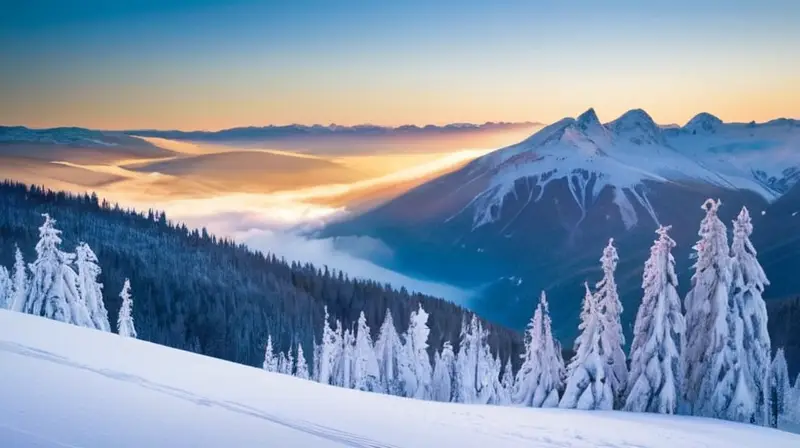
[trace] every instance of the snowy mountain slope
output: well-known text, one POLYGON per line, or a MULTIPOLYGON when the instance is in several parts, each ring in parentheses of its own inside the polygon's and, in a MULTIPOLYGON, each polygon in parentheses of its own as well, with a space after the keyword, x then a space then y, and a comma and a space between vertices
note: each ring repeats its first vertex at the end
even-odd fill
POLYGON ((707 184, 723 188, 754 191, 769 201, 775 200, 795 182, 800 161, 800 152, 792 149, 800 148, 800 126, 792 120, 758 125, 725 124, 709 114, 699 114, 680 129, 661 129, 644 110, 632 110, 611 122, 602 125, 592 108, 575 119, 567 118, 545 128, 522 142, 494 152, 476 161, 471 168, 472 178, 488 177, 487 186, 464 211, 473 213, 473 228, 495 221, 505 199, 514 192, 516 181, 529 178, 539 190, 534 202, 541 198, 549 183, 561 179, 566 180, 573 197, 583 214, 605 188, 610 187, 626 227, 633 227, 638 221, 632 202, 642 205, 656 224, 658 219, 646 195, 636 188, 645 181, 707 184))
POLYGON ((252 447, 443 447, 633 447, 791 447, 800 445, 800 436, 767 428, 708 419, 613 412, 589 412, 467 405, 426 402, 331 387, 118 336, 7 311, 0 311, 0 436, 0 446, 27 447, 121 447, 163 446, 178 447, 219 446, 252 447))

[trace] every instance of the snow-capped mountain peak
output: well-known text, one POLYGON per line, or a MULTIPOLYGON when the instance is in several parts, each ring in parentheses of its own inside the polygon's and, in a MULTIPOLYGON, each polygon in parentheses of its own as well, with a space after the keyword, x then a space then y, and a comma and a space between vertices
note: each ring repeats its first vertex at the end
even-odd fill
POLYGON ((693 117, 683 128, 686 131, 694 133, 695 132, 703 132, 710 133, 715 132, 717 128, 724 124, 722 120, 710 113, 702 112, 693 117))
POLYGON ((662 134, 662 130, 655 122, 649 114, 641 109, 634 109, 625 113, 614 121, 608 123, 608 127, 620 138, 624 139, 636 145, 653 144, 664 144, 664 138, 662 134))
POLYGON ((544 196, 547 185, 562 180, 582 212, 576 228, 602 190, 611 188, 623 222, 628 229, 639 221, 638 210, 643 210, 658 224, 658 217, 648 201, 645 181, 691 185, 708 184, 718 188, 753 191, 770 201, 775 200, 798 179, 787 174, 800 167, 800 151, 786 151, 788 147, 800 146, 800 130, 781 133, 776 132, 772 126, 727 124, 707 113, 699 114, 680 130, 661 128, 645 110, 633 109, 607 124, 601 124, 594 110, 590 109, 574 119, 568 117, 542 129, 522 142, 491 153, 470 165, 469 174, 473 179, 488 179, 488 185, 460 212, 473 211, 473 229, 501 219, 504 200, 508 195, 518 195, 518 181, 524 181, 525 189, 532 193, 527 202, 537 202, 544 196), (765 152, 754 157, 754 151, 760 148, 765 152))
POLYGON ((601 125, 598 117, 593 107, 589 109, 580 115, 578 117, 576 121, 579 127, 585 130, 586 129, 593 126, 599 126, 601 125))

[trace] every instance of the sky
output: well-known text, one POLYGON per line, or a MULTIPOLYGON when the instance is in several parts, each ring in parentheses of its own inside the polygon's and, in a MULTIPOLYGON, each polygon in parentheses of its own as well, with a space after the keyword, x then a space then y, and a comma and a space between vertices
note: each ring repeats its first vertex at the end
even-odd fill
POLYGON ((645 108, 658 122, 682 124, 699 111, 708 111, 727 121, 764 121, 778 117, 800 118, 800 2, 792 0, 559 1, 407 0, 403 1, 323 0, 261 1, 225 0, 31 0, 5 5, 0 21, 0 124, 37 127, 78 126, 105 129, 156 129, 214 130, 238 126, 299 123, 375 124, 388 125, 499 121, 551 122, 594 107, 604 121, 633 108, 645 108))

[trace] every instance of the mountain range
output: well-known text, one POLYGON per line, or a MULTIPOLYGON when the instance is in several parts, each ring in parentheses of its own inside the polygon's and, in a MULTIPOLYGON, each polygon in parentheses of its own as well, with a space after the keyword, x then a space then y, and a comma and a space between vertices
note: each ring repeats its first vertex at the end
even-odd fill
POLYGON ((381 239, 394 250, 395 257, 383 264, 410 274, 471 288, 478 292, 470 306, 477 312, 516 328, 523 328, 540 290, 547 290, 551 302, 555 333, 565 342, 574 336, 585 281, 599 281, 599 257, 609 238, 614 238, 621 256, 617 277, 623 302, 626 331, 630 331, 641 292, 641 272, 658 225, 671 225, 682 291, 688 290, 692 262, 689 257, 704 213, 700 206, 709 197, 722 199, 721 218, 728 224, 744 205, 754 214, 754 242, 772 284, 764 295, 768 298, 782 298, 800 292, 800 278, 795 274, 800 266, 800 183, 800 120, 780 119, 762 123, 725 123, 709 113, 698 114, 683 126, 658 126, 644 110, 631 110, 613 121, 602 123, 592 108, 575 118, 566 118, 546 127, 518 143, 490 153, 453 172, 430 181, 370 211, 327 226, 322 236, 366 235, 381 239))
POLYGON ((298 124, 239 127, 215 131, 144 130, 129 130, 123 132, 132 135, 180 140, 218 142, 216 141, 236 141, 240 142, 287 138, 310 137, 327 138, 339 136, 403 136, 424 135, 486 130, 500 130, 536 126, 541 123, 527 122, 512 123, 508 122, 487 122, 482 124, 464 123, 454 123, 443 125, 427 125, 423 126, 411 125, 405 125, 394 127, 366 124, 350 126, 343 126, 334 124, 326 125, 302 125, 298 124))

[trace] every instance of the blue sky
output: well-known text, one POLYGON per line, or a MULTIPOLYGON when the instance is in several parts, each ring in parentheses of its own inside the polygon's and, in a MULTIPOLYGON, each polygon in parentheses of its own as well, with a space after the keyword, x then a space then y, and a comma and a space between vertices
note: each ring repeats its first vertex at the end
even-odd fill
POLYGON ((800 2, 791 0, 739 1, 445 1, 239 1, 121 0, 109 1, 31 0, 15 4, 0 19, 0 71, 4 101, 0 105, 0 123, 39 126, 72 125, 102 128, 151 128, 216 129, 233 126, 294 123, 385 124, 501 121, 552 121, 594 106, 603 119, 611 119, 630 108, 643 107, 661 122, 682 122, 703 109, 729 120, 764 120, 780 116, 800 117, 800 56, 800 2))

